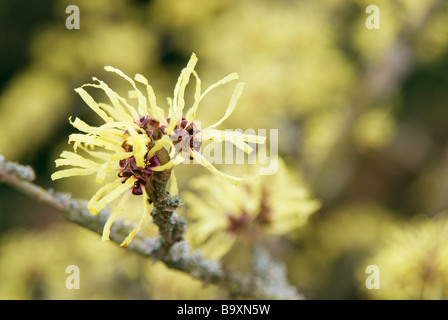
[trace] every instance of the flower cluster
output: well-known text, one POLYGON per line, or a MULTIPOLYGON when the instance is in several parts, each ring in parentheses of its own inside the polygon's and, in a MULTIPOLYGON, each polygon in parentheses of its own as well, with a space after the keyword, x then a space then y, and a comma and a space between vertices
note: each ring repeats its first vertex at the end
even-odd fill
POLYGON ((131 195, 143 195, 142 200, 145 208, 138 225, 121 244, 126 246, 140 229, 151 210, 151 202, 145 187, 150 184, 154 172, 167 170, 171 171, 171 191, 177 192, 173 167, 189 159, 193 160, 217 175, 233 183, 237 184, 245 179, 231 176, 220 172, 199 152, 203 142, 214 140, 231 142, 237 147, 248 153, 252 150, 248 143, 264 143, 263 137, 238 133, 232 134, 215 129, 232 113, 243 90, 244 83, 238 82, 224 115, 219 121, 200 131, 194 122, 197 109, 202 99, 213 89, 239 78, 236 73, 230 74, 202 91, 200 78, 194 69, 198 60, 193 53, 187 65, 182 71, 174 88, 173 97, 167 99, 169 105, 168 114, 158 105, 155 94, 147 79, 138 73, 133 79, 114 67, 106 66, 105 70, 114 73, 123 78, 132 86, 129 96, 138 102, 136 107, 114 91, 104 82, 94 77, 94 84, 86 84, 75 90, 92 110, 103 120, 104 124, 97 127, 91 126, 80 119, 70 120, 71 124, 81 132, 69 135, 69 143, 74 142, 73 151, 63 151, 55 166, 72 166, 53 173, 52 180, 74 176, 87 175, 95 175, 97 183, 104 183, 107 177, 112 175, 115 179, 101 187, 89 201, 88 208, 92 214, 96 214, 107 205, 121 196, 118 204, 110 216, 104 227, 103 240, 109 239, 111 225, 125 207, 126 202, 131 195), (185 103, 185 91, 192 75, 196 81, 193 104, 184 116, 185 103), (91 87, 103 90, 109 99, 110 104, 96 102, 84 88, 91 87), (137 86, 144 86, 146 90, 145 95, 137 86))
POLYGON ((182 193, 182 197, 189 208, 187 217, 190 221, 186 236, 190 243, 199 248, 208 257, 212 259, 220 259, 237 243, 255 244, 264 234, 279 235, 285 235, 305 224, 311 214, 317 211, 320 206, 320 201, 312 198, 307 188, 298 174, 287 167, 283 160, 279 158, 278 170, 275 175, 265 176, 258 180, 246 182, 237 187, 229 184, 220 184, 216 177, 200 176, 190 182, 190 190, 182 193))

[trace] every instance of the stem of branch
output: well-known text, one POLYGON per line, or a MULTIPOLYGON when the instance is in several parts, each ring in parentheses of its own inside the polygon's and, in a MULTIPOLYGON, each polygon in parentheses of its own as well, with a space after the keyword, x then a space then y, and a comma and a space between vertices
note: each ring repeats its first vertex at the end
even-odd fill
MULTIPOLYGON (((175 242, 182 240, 186 224, 184 220, 178 217, 175 211, 181 204, 180 198, 178 196, 173 198, 171 196, 166 190, 167 183, 171 175, 171 169, 166 169, 168 170, 154 172, 149 184, 145 187, 149 198, 148 201, 153 202, 153 209, 151 213, 154 222, 159 228, 159 232, 164 242, 163 244, 166 251, 167 252, 175 242)), ((169 155, 165 149, 162 149, 158 151, 157 155, 161 163, 164 164, 170 160, 169 155)))

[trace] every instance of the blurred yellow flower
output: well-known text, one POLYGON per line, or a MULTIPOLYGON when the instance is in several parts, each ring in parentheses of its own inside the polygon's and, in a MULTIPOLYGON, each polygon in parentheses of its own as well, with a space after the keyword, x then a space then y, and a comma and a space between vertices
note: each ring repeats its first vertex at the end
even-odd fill
MULTIPOLYGON (((381 299, 446 299, 448 295, 448 221, 446 212, 437 217, 431 218, 423 217, 401 226, 396 226, 378 249, 375 254, 366 259, 363 269, 368 265, 376 265, 379 269, 380 288, 375 290, 367 290, 363 288, 365 293, 372 298, 381 299)), ((361 269, 358 277, 365 281, 366 273, 361 269)), ((363 285, 364 281, 359 282, 363 285)))
POLYGON ((186 202, 188 209, 187 216, 190 222, 186 237, 194 247, 199 247, 206 256, 212 259, 219 259, 227 253, 237 241, 246 241, 250 244, 256 241, 264 234, 285 235, 305 224, 309 216, 318 210, 321 202, 312 198, 308 190, 297 172, 289 169, 283 161, 279 159, 279 167, 276 175, 266 176, 256 182, 246 182, 238 186, 227 184, 222 184, 216 177, 200 176, 191 181, 190 185, 193 190, 182 193, 182 197, 186 202))
MULTIPOLYGON (((53 180, 69 177, 95 174, 97 183, 103 183, 108 174, 112 174, 116 179, 102 186, 89 201, 88 208, 92 214, 96 214, 121 195, 118 206, 114 209, 104 227, 103 240, 109 239, 111 225, 123 210, 131 194, 142 195, 145 209, 138 225, 120 245, 126 246, 140 229, 150 212, 151 208, 145 187, 152 177, 154 171, 161 171, 171 169, 185 160, 184 150, 190 159, 194 160, 214 173, 236 184, 245 179, 230 176, 219 171, 199 152, 203 141, 217 140, 230 142, 247 153, 253 150, 248 143, 263 143, 265 138, 255 135, 220 131, 215 129, 232 113, 242 92, 244 83, 237 84, 225 114, 220 120, 203 130, 199 130, 193 121, 200 102, 210 91, 221 85, 238 78, 236 73, 231 74, 201 92, 201 82, 194 68, 198 59, 193 53, 191 59, 181 73, 175 86, 173 98, 168 98, 169 110, 167 119, 163 109, 158 106, 155 94, 147 79, 139 74, 134 76, 135 81, 116 68, 106 66, 105 70, 116 74, 128 81, 134 89, 129 92, 129 97, 137 99, 139 105, 135 108, 124 98, 111 89, 106 83, 94 77, 95 84, 86 84, 75 90, 85 102, 105 123, 98 127, 94 127, 77 118, 70 123, 83 133, 70 134, 69 142, 74 142, 74 152, 63 151, 60 159, 56 159, 56 166, 71 166, 72 168, 59 170, 51 176, 53 180), (184 117, 183 116, 185 90, 192 74, 196 79, 196 85, 193 104, 184 117), (92 87, 103 90, 112 104, 97 103, 83 87, 92 87), (138 82, 146 87, 146 97, 137 87, 138 82), (78 153, 79 150, 96 160, 91 160, 78 153)), ((177 193, 177 185, 173 171, 171 174, 171 193, 177 193)))

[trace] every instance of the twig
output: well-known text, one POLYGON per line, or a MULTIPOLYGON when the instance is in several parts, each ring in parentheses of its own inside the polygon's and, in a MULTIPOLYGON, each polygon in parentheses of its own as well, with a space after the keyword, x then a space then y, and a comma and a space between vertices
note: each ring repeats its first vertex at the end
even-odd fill
POLYGON ((159 232, 163 240, 165 251, 168 251, 175 242, 181 241, 185 228, 186 223, 185 220, 178 217, 175 211, 181 204, 179 196, 172 198, 166 190, 166 186, 171 174, 171 170, 165 170, 163 171, 154 173, 150 182, 146 187, 147 192, 149 196, 148 200, 153 202, 153 209, 151 213, 154 222, 159 228, 159 232))

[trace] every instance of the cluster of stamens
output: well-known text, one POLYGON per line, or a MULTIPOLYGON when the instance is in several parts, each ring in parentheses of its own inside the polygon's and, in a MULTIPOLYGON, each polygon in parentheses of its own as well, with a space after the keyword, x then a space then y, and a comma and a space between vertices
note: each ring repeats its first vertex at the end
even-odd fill
MULTIPOLYGON (((176 126, 171 134, 171 138, 175 146, 180 144, 180 151, 184 148, 188 150, 193 150, 198 152, 201 147, 201 141, 195 138, 200 131, 192 121, 189 125, 188 120, 183 117, 179 124, 176 126)), ((162 132, 165 133, 166 126, 161 126, 162 132)), ((170 122, 170 118, 167 119, 168 125, 170 122)), ((194 160, 193 159, 190 155, 190 160, 194 160)))
MULTIPOLYGON (((146 186, 153 173, 152 168, 161 164, 156 154, 150 159, 145 158, 145 167, 138 166, 134 157, 133 156, 129 158, 120 160, 119 163, 121 169, 118 174, 119 177, 124 178, 123 183, 131 177, 134 177, 136 180, 132 188, 132 193, 135 195, 140 195, 144 193, 142 188, 146 186)), ((139 126, 148 136, 151 140, 148 150, 163 136, 158 121, 148 116, 139 118, 139 126)), ((125 142, 121 145, 126 152, 133 152, 133 147, 125 142)), ((125 134, 129 134, 126 131, 125 134)))
POLYGON ((264 227, 272 223, 272 210, 268 203, 267 198, 267 193, 265 189, 263 189, 262 196, 260 202, 260 207, 257 215, 252 222, 249 213, 243 208, 238 216, 236 215, 228 214, 227 232, 235 234, 247 232, 251 227, 251 223, 254 223, 262 227, 264 227))

